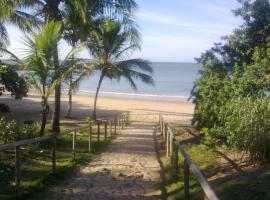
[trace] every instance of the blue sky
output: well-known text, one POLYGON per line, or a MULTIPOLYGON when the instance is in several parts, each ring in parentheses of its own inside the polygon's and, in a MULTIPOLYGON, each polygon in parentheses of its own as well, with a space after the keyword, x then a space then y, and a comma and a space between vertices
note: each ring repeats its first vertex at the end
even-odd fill
MULTIPOLYGON (((200 56, 200 53, 210 48, 214 43, 219 41, 220 37, 231 33, 234 28, 241 24, 241 20, 233 16, 231 10, 239 7, 239 4, 234 0, 137 0, 139 7, 135 15, 137 22, 140 27, 142 35, 142 51, 134 53, 132 57, 139 57, 153 61, 178 62, 194 62, 194 58, 200 56)), ((9 31, 11 43, 9 49, 14 52, 19 56, 22 56, 21 51, 23 48, 21 42, 23 35, 20 31, 13 27, 9 27, 9 31)), ((68 47, 63 41, 61 44, 61 54, 62 56, 68 51, 68 47)), ((81 55, 81 57, 89 57, 87 51, 84 51, 81 55)))

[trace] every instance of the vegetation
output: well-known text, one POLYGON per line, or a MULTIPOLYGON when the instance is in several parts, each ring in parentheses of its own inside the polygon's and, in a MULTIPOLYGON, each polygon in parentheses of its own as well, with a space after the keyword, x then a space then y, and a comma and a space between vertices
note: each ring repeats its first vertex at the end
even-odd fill
POLYGON ((134 59, 126 60, 124 59, 130 52, 139 48, 138 38, 138 34, 136 30, 134 32, 130 29, 125 29, 125 22, 119 22, 111 20, 106 20, 99 23, 93 33, 89 39, 89 43, 88 47, 94 59, 93 68, 100 71, 100 76, 96 91, 94 103, 93 119, 96 119, 96 112, 97 100, 99 92, 102 82, 104 78, 115 79, 119 80, 124 77, 130 84, 133 89, 137 89, 134 79, 139 79, 145 83, 150 84, 154 83, 152 78, 150 74, 152 73, 152 69, 148 61, 140 59, 134 59))
POLYGON ((253 1, 239 1, 243 7, 233 12, 238 16, 242 16, 244 24, 235 30, 233 34, 224 38, 224 42, 215 45, 215 47, 202 54, 201 58, 197 60, 202 64, 201 78, 196 81, 192 94, 195 98, 196 107, 193 121, 205 136, 205 143, 214 147, 222 145, 231 148, 236 148, 249 153, 252 158, 263 160, 270 160, 269 147, 269 136, 270 130, 268 125, 269 101, 269 79, 270 67, 269 58, 270 53, 269 44, 269 20, 270 4, 268 0, 257 0, 253 1))
MULTIPOLYGON (((93 136, 92 151, 88 153, 88 130, 83 130, 78 132, 77 137, 76 160, 73 160, 72 145, 72 135, 67 135, 58 137, 57 142, 56 157, 57 155, 56 174, 51 174, 51 142, 50 140, 35 144, 24 146, 21 156, 22 167, 21 170, 21 179, 22 199, 48 199, 52 197, 58 199, 58 195, 62 192, 63 187, 62 182, 69 178, 82 166, 88 163, 92 158, 103 150, 106 144, 102 136, 99 144, 97 143, 96 136, 96 128, 93 131, 93 136)), ((0 183, 0 199, 16 199, 16 189, 12 183, 15 177, 14 170, 14 154, 8 151, 6 152, 1 152, 0 169, 0 174, 1 178, 0 183)))
POLYGON ((16 99, 21 99, 26 96, 28 91, 28 87, 25 79, 23 76, 18 74, 16 70, 16 67, 8 64, 4 64, 0 62, 0 84, 3 86, 0 86, 0 96, 5 92, 7 91, 10 92, 11 96, 12 96, 16 99))
MULTIPOLYGON (((176 139, 178 139, 194 163, 208 180, 209 183, 219 198, 220 199, 241 200, 252 199, 256 200, 263 199, 269 199, 269 194, 268 189, 270 185, 269 176, 269 170, 270 172, 269 164, 263 165, 254 165, 247 156, 242 155, 236 151, 226 149, 222 147, 217 147, 214 149, 208 147, 200 142, 203 138, 193 131, 188 129, 185 129, 175 126, 174 131, 177 135, 176 139), (188 135, 187 132, 193 133, 188 135)), ((174 177, 171 161, 163 150, 164 148, 162 143, 160 143, 160 150, 159 152, 161 157, 163 178, 161 188, 163 192, 163 199, 184 199, 184 168, 183 164, 184 160, 182 155, 179 151, 179 171, 176 180, 174 177)), ((190 199, 203 199, 203 192, 201 187, 197 180, 191 172, 190 175, 190 199)))
MULTIPOLYGON (((91 19, 101 17, 107 16, 111 16, 129 19, 133 10, 136 8, 136 3, 132 0, 117 0, 112 2, 105 0, 84 1, 62 0, 50 0, 46 1, 36 0, 32 1, 16 0, 12 0, 10 1, 6 1, 0 5, 6 10, 6 8, 11 8, 8 17, 13 19, 20 28, 29 28, 28 24, 29 25, 35 27, 41 23, 47 24, 51 21, 61 22, 63 25, 64 23, 65 16, 70 16, 67 12, 72 12, 71 16, 76 13, 81 21, 85 22, 91 19)), ((61 82, 55 85, 55 108, 53 116, 52 124, 53 132, 56 133, 60 131, 60 125, 61 95, 61 82)), ((62 76, 62 71, 59 62, 58 54, 54 54, 54 67, 55 75, 54 80, 62 76)), ((61 30, 61 34, 65 30, 65 26, 61 30)), ((54 51, 57 52, 57 47, 56 45, 54 51)), ((88 23, 85 24, 89 25, 88 23)))
MULTIPOLYGON (((26 36, 25 42, 24 42, 27 47, 25 60, 24 62, 26 73, 30 78, 31 85, 32 85, 38 90, 40 94, 42 99, 41 103, 42 107, 42 115, 40 135, 44 135, 45 128, 47 121, 47 115, 49 110, 48 103, 48 99, 50 95, 53 91, 55 87, 63 78, 55 75, 54 66, 54 62, 55 54, 59 54, 55 50, 55 46, 57 46, 60 40, 61 28, 61 24, 58 22, 54 22, 52 21, 42 28, 40 32, 35 32, 33 31, 30 37, 26 36)), ((59 67, 62 71, 63 74, 72 69, 76 64, 76 60, 73 59, 72 62, 69 61, 74 52, 80 48, 74 47, 61 63, 59 61, 59 67)))

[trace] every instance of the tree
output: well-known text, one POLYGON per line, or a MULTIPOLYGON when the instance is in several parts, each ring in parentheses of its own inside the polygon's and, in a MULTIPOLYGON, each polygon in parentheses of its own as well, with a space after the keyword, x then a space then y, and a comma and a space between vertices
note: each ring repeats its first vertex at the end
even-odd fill
MULTIPOLYGON (((14 12, 20 13, 25 16, 35 16, 36 18, 40 18, 46 23, 52 20, 55 21, 59 21, 64 25, 62 12, 68 7, 76 8, 71 12, 77 12, 82 16, 82 20, 85 20, 89 17, 95 17, 101 15, 112 15, 116 17, 119 16, 126 18, 128 18, 137 5, 133 0, 116 0, 112 1, 104 0, 76 0, 78 1, 70 0, 45 0, 47 1, 39 0, 11 0, 5 3, 7 4, 12 3, 16 4, 14 12)), ((52 126, 53 126, 53 132, 56 133, 60 131, 60 120, 61 98, 61 82, 55 86, 55 107, 52 126)), ((54 60, 55 79, 56 78, 61 76, 61 71, 59 65, 59 60, 56 54, 54 60)), ((65 27, 62 27, 62 32, 65 27)))
POLYGON ((88 47, 94 59, 93 64, 95 69, 100 71, 100 76, 97 87, 95 95, 93 115, 93 119, 96 120, 96 109, 98 96, 101 85, 104 78, 115 79, 120 80, 120 78, 125 78, 130 84, 133 89, 137 89, 134 79, 139 79, 145 83, 153 85, 154 81, 150 75, 153 71, 148 61, 140 59, 135 59, 125 60, 129 53, 135 50, 139 49, 138 36, 137 31, 133 32, 129 29, 125 29, 124 23, 108 19, 103 21, 99 21, 97 27, 91 35, 89 39, 89 43, 88 47))
POLYGON ((205 136, 205 143, 212 146, 219 146, 224 145, 230 148, 236 148, 243 151, 248 152, 251 158, 263 160, 270 160, 269 141, 269 103, 270 81, 269 83, 270 67, 269 35, 270 33, 270 2, 267 0, 238 0, 243 6, 235 11, 236 16, 242 17, 244 23, 229 36, 223 38, 223 43, 215 44, 215 46, 202 55, 198 60, 202 65, 201 75, 199 79, 195 81, 195 86, 192 91, 192 95, 195 99, 196 106, 193 121, 205 136))
MULTIPOLYGON (((222 68, 222 76, 218 76, 220 81, 223 81, 225 77, 229 77, 228 81, 230 82, 235 69, 235 64, 238 64, 238 77, 243 76, 245 65, 250 65, 254 62, 253 57, 256 47, 264 49, 269 46, 270 22, 270 2, 267 0, 257 0, 253 1, 249 0, 237 0, 242 4, 241 8, 234 11, 235 15, 241 17, 244 21, 242 25, 238 28, 230 35, 222 38, 224 42, 215 44, 215 46, 202 55, 197 61, 202 64, 201 77, 196 82, 191 94, 194 98, 196 102, 194 123, 200 124, 200 127, 210 126, 203 123, 204 120, 209 119, 214 115, 209 115, 203 119, 196 117, 203 112, 196 109, 203 106, 203 102, 208 101, 210 105, 215 105, 216 95, 210 98, 206 95, 200 95, 200 90, 207 90, 207 86, 199 83, 203 82, 207 83, 207 78, 209 77, 203 75, 215 73, 222 68)), ((213 94, 219 91, 216 89, 212 89, 213 94)))
MULTIPOLYGON (((23 63, 25 67, 24 69, 30 78, 30 81, 34 87, 38 90, 41 96, 42 100, 42 120, 40 132, 41 135, 44 135, 47 120, 48 106, 48 100, 49 96, 53 91, 58 84, 62 81, 62 77, 63 76, 59 77, 54 74, 57 73, 54 69, 55 60, 55 54, 59 54, 56 48, 54 47, 59 45, 58 44, 61 38, 61 23, 51 21, 46 25, 38 32, 33 31, 30 37, 26 35, 25 43, 26 47, 27 45, 26 56, 23 63)), ((67 55, 63 61, 59 64, 59 68, 64 75, 68 71, 73 69, 77 61, 75 60, 70 61, 70 59, 74 53, 80 49, 80 46, 75 46, 67 55)))
POLYGON ((3 63, 0 60, 0 84, 4 85, 0 87, 0 96, 6 91, 8 91, 12 94, 10 95, 16 98, 14 99, 21 99, 27 95, 28 90, 28 86, 24 77, 25 76, 19 75, 16 71, 17 67, 12 65, 3 63))

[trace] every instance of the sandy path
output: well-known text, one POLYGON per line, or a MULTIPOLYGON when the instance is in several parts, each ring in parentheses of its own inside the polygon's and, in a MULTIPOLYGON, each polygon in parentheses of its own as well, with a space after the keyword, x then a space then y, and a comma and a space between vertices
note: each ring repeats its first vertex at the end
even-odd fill
POLYGON ((62 198, 70 200, 81 199, 106 200, 104 199, 115 200, 126 200, 133 199, 137 200, 160 199, 158 187, 160 167, 156 158, 156 154, 154 145, 153 132, 154 128, 153 124, 141 123, 133 123, 125 128, 119 136, 110 144, 105 152, 95 160, 89 163, 87 167, 83 168, 77 176, 73 178, 65 189, 62 198))

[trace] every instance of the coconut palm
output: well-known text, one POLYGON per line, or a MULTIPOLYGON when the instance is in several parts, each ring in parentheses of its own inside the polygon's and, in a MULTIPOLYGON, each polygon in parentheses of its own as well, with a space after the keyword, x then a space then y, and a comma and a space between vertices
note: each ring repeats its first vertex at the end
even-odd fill
MULTIPOLYGON (((61 23, 52 21, 45 25, 41 30, 37 32, 33 31, 30 36, 26 35, 24 42, 27 48, 25 52, 26 55, 23 61, 24 65, 24 69, 30 78, 30 82, 39 92, 41 96, 42 100, 42 116, 40 134, 43 135, 45 130, 47 120, 47 116, 48 100, 50 94, 52 93, 59 82, 61 82, 62 78, 55 75, 54 64, 55 54, 58 54, 57 49, 54 47, 57 46, 61 38, 61 23)), ((71 56, 80 49, 80 46, 75 46, 67 55, 63 61, 59 63, 59 67, 64 75, 69 70, 73 70, 73 68, 76 64, 77 61, 75 60, 70 61, 71 56)))
MULTIPOLYGON (((57 21, 61 21, 63 24, 63 11, 68 7, 72 7, 75 9, 71 11, 73 12, 80 13, 82 20, 87 20, 88 17, 95 18, 101 15, 110 15, 115 17, 128 18, 132 12, 137 6, 134 0, 115 0, 113 1, 103 0, 47 0, 9 0, 4 2, 4 4, 12 3, 17 5, 14 8, 14 12, 17 12, 25 16, 34 16, 42 20, 46 23, 52 20, 57 21)), ((61 98, 61 85, 62 84, 58 83, 55 88, 55 108, 53 118, 53 132, 58 133, 60 130, 60 110, 61 106, 60 102, 61 98)), ((54 60, 54 64, 55 76, 61 77, 61 71, 59 65, 59 60, 56 53, 54 60)), ((64 30, 65 26, 61 28, 64 30)))
POLYGON ((135 91, 137 87, 134 79, 138 79, 147 84, 152 84, 153 86, 154 82, 151 75, 153 71, 148 61, 140 59, 125 59, 132 51, 140 49, 139 48, 138 34, 137 31, 134 32, 129 29, 125 29, 125 22, 118 22, 111 20, 105 20, 102 22, 99 21, 99 24, 91 35, 89 39, 89 43, 88 47, 90 52, 94 59, 93 64, 95 69, 101 71, 95 95, 93 115, 93 119, 96 120, 96 109, 98 96, 103 79, 106 78, 119 80, 122 78, 126 79, 130 84, 135 91))

